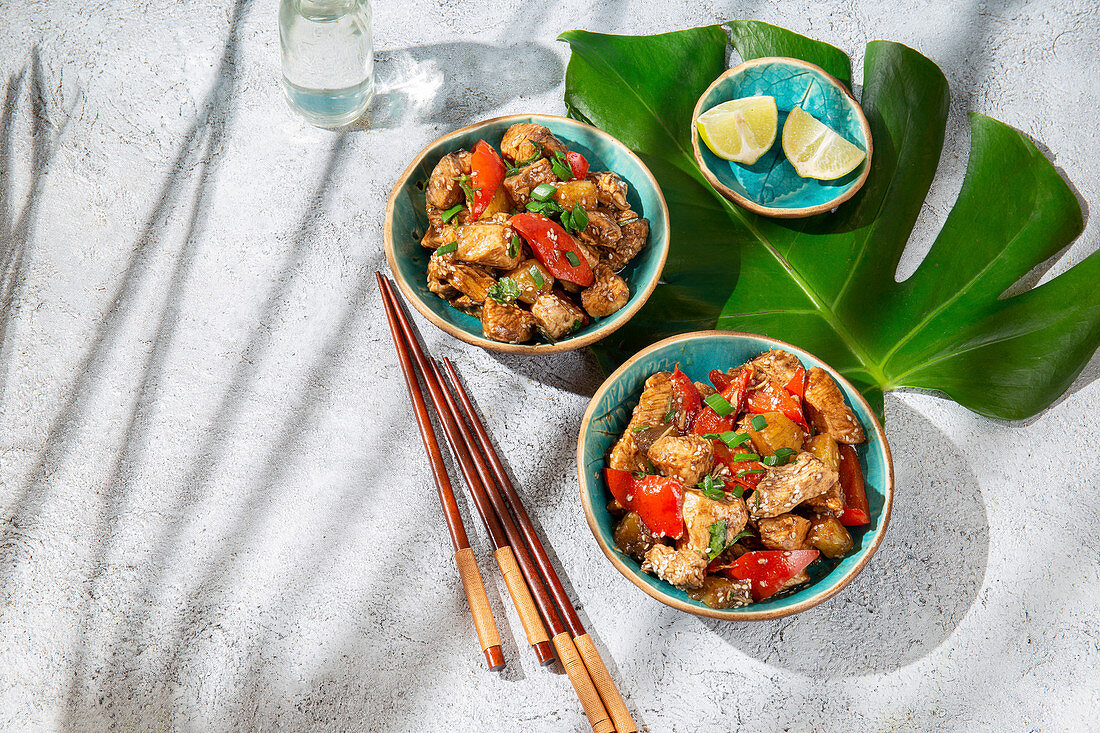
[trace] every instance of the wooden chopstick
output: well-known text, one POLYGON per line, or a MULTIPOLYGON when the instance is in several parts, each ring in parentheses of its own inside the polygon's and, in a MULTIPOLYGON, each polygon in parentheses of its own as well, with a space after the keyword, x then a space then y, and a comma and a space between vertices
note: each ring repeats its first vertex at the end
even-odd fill
MULTIPOLYGON (((488 494, 510 540, 524 576, 528 581, 539 609, 554 635, 553 642, 567 674, 595 733, 614 733, 615 728, 573 640, 554 609, 553 603, 522 541, 522 537, 498 492, 489 491, 488 494)), ((459 433, 466 448, 465 457, 474 459, 483 487, 492 486, 492 478, 465 425, 458 417, 458 411, 451 394, 445 389, 442 375, 432 361, 432 365, 443 400, 435 404, 441 416, 446 410, 460 427, 459 433)), ((388 279, 382 278, 379 285, 388 297, 387 301, 399 321, 413 354, 423 356, 423 351, 413 331, 398 297, 388 279)), ((431 384, 425 370, 425 382, 431 384)), ((429 394, 435 395, 429 386, 429 394)))
POLYGON ((380 283, 384 298, 392 308, 404 340, 424 379, 431 400, 438 414, 446 436, 474 501, 475 506, 485 525, 495 550, 494 555, 526 634, 540 664, 546 665, 554 661, 554 652, 516 559, 513 549, 488 498, 482 480, 475 471, 466 441, 460 434, 456 412, 446 409, 440 375, 433 362, 429 362, 388 281, 384 279, 380 283))
MULTIPOLYGON (((573 636, 573 641, 593 681, 618 733, 635 733, 638 728, 629 713, 624 701, 591 638, 585 629, 555 570, 527 513, 458 374, 450 360, 445 358, 444 363, 453 390, 458 396, 465 417, 471 428, 483 455, 488 459, 497 488, 503 493, 509 508, 517 520, 527 546, 533 555, 539 571, 546 580, 555 604, 573 636)), ((492 496, 494 482, 485 480, 492 496)))
MULTIPOLYGON (((402 340, 394 309, 387 297, 382 298, 400 363, 412 402, 422 440, 426 450, 454 549, 454 557, 473 618, 476 632, 490 670, 502 670, 505 664, 499 635, 480 573, 467 536, 418 381, 406 347, 402 340)), ((383 287, 383 277, 378 273, 379 286, 383 287)))

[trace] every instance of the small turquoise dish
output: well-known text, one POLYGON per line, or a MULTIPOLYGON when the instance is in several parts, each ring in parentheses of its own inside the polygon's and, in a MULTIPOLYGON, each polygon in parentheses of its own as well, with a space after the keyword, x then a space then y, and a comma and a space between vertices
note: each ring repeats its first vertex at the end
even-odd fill
POLYGON ((385 251, 392 273, 405 298, 434 325, 465 342, 493 350, 515 353, 544 353, 568 351, 592 344, 625 324, 646 301, 658 283, 668 253, 669 241, 668 209, 660 188, 652 174, 637 156, 614 137, 587 124, 563 117, 533 114, 498 117, 456 130, 434 141, 420 152, 397 181, 389 197, 384 224, 385 251), (628 304, 609 316, 597 319, 574 334, 553 343, 508 344, 484 338, 480 320, 453 307, 446 301, 428 290, 426 272, 430 251, 419 244, 428 224, 425 208, 425 184, 438 161, 448 153, 471 148, 482 138, 498 149, 505 131, 514 124, 528 122, 544 125, 569 148, 584 155, 593 171, 614 171, 629 185, 627 199, 634 211, 649 221, 650 233, 648 243, 620 275, 628 282, 631 294, 628 304))
POLYGON ((777 57, 765 57, 744 62, 726 72, 712 83, 697 102, 691 122, 692 143, 696 160, 706 178, 726 198, 759 215, 780 218, 800 218, 830 211, 849 199, 862 187, 869 173, 873 147, 869 124, 860 105, 841 82, 816 65, 797 59, 777 57), (778 131, 772 147, 753 165, 744 165, 717 157, 700 139, 695 122, 702 113, 724 102, 757 95, 774 96, 778 110, 778 131), (799 106, 852 143, 866 151, 866 158, 854 171, 836 180, 826 181, 800 177, 782 151, 782 132, 787 116, 795 106, 799 106))
POLYGON ((882 427, 869 404, 849 382, 824 362, 798 347, 761 335, 727 331, 700 331, 668 338, 642 350, 609 376, 594 395, 583 418, 577 448, 577 457, 582 507, 592 533, 605 555, 626 578, 652 597, 672 607, 693 614, 727 620, 766 620, 802 612, 835 595, 862 570, 882 541, 890 516, 894 486, 892 455, 882 427), (639 563, 615 547, 613 536, 614 519, 606 507, 612 498, 601 476, 610 451, 626 427, 647 378, 658 371, 671 371, 676 364, 693 381, 707 382, 710 369, 726 370, 773 348, 785 350, 799 358, 805 367, 820 366, 838 383, 849 405, 863 425, 868 441, 856 447, 865 478, 871 522, 863 527, 849 527, 854 541, 853 552, 837 562, 819 562, 810 568, 811 582, 795 591, 740 608, 717 610, 691 598, 683 591, 641 570, 639 563))

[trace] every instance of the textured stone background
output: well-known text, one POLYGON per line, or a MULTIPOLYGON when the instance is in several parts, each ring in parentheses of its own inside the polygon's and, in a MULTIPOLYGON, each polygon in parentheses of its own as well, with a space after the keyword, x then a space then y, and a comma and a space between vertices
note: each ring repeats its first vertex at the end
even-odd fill
MULTIPOLYGON (((885 37, 915 46, 942 66, 955 93, 941 171, 900 274, 910 273, 949 209, 966 163, 968 109, 992 114, 1041 140, 1089 205, 1100 201, 1100 144, 1096 122, 1100 13, 1092 0, 1030 2, 798 0, 514 3, 442 0, 375 4, 380 91, 372 128, 341 135, 308 127, 291 114, 281 98, 275 0, 75 3, 7 0, 0 5, 0 239, 5 255, 0 323, 0 729, 290 729, 397 731, 511 730, 583 731, 585 722, 564 675, 535 667, 499 581, 489 581, 511 665, 501 677, 483 670, 371 276, 383 263, 381 236, 384 196, 410 156, 447 129, 488 116, 528 111, 559 112, 566 49, 553 38, 567 28, 653 33, 737 16, 762 18, 832 42, 860 59, 865 41, 885 37)), ((870 566, 842 595, 798 617, 732 626, 678 614, 643 595, 604 562, 577 507, 573 451, 577 421, 600 376, 586 353, 535 361, 474 351, 423 324, 432 351, 458 359, 567 577, 574 597, 639 720, 652 731, 785 730, 1080 730, 1097 725, 1100 591, 1096 439, 1100 361, 1095 358, 1062 402, 1026 424, 998 424, 932 396, 908 393, 887 398, 888 428, 897 462, 898 493, 889 534, 870 566)), ((1094 221, 1051 271, 1055 275, 1097 247, 1098 225, 1094 221)))

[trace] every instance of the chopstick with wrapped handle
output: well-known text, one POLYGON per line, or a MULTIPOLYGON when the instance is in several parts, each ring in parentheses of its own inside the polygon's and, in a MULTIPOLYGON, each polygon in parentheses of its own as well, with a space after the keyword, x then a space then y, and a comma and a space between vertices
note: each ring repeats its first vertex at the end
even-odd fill
POLYGON ((503 494, 522 531, 524 539, 534 558, 540 572, 546 581, 557 608, 573 636, 573 641, 619 733, 633 733, 639 729, 630 715, 626 705, 591 638, 585 630, 573 605, 564 589, 535 529, 465 389, 453 364, 445 357, 444 364, 454 392, 460 401, 465 418, 472 429, 481 453, 489 462, 495 482, 487 481, 491 495, 497 487, 503 494))
MULTIPOLYGON (((454 557, 473 618, 479 642, 491 671, 503 669, 505 664, 499 635, 480 573, 467 536, 418 381, 406 347, 402 341, 393 308, 383 291, 383 301, 399 360, 413 405, 421 437, 426 450, 454 549, 454 557)), ((379 275, 380 288, 383 279, 379 275)))
POLYGON ((438 414, 446 437, 472 496, 476 509, 485 525, 495 551, 494 555, 528 639, 540 664, 546 665, 554 661, 554 651, 519 567, 513 549, 487 496, 485 487, 475 470, 465 442, 459 432, 457 416, 446 408, 439 374, 428 361, 388 281, 383 277, 379 282, 383 297, 391 307, 404 341, 423 377, 430 399, 438 414))
MULTIPOLYGON (((554 645, 584 710, 595 733, 613 733, 614 726, 569 634, 556 612, 548 592, 523 543, 522 537, 498 492, 487 492, 501 520, 523 574, 527 580, 538 606, 553 634, 554 645)), ((443 399, 435 404, 441 416, 448 412, 458 427, 465 450, 460 459, 473 458, 484 487, 492 484, 492 478, 464 423, 459 417, 458 408, 449 392, 445 389, 442 375, 432 361, 430 370, 424 370, 425 380, 433 397, 431 377, 435 377, 443 399)), ((392 286, 386 278, 379 283, 387 295, 411 349, 422 367, 427 361, 397 296, 392 286)))
MULTIPOLYGON (((498 492, 490 492, 496 514, 501 517, 513 547, 517 548, 517 556, 521 559, 523 571, 533 589, 541 611, 551 627, 553 644, 581 702, 586 715, 595 733, 612 733, 615 729, 603 702, 572 638, 556 612, 546 588, 523 543, 522 536, 498 492)), ((462 437, 484 483, 491 484, 492 478, 470 435, 463 429, 462 437)), ((453 414, 455 421, 461 421, 459 409, 451 392, 444 390, 443 394, 447 410, 453 414)), ((431 366, 441 385, 444 380, 437 364, 432 359, 431 366)))

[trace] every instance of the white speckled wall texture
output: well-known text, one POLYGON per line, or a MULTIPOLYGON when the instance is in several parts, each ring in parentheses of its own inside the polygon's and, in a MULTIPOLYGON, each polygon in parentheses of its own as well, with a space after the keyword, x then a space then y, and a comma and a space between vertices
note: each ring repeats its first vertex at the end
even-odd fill
MULTIPOLYGON (((45 3, 13 0, 0 7, 0 239, 7 262, 0 319, 0 729, 147 730, 584 731, 587 725, 563 674, 536 666, 499 580, 488 582, 510 664, 503 676, 483 670, 371 276, 382 268, 381 218, 388 189, 415 151, 446 130, 487 116, 530 111, 560 113, 566 49, 553 38, 571 27, 629 33, 669 30, 731 17, 759 17, 835 43, 860 62, 866 40, 886 37, 912 45, 942 65, 954 92, 941 170, 901 270, 913 269, 962 184, 969 109, 989 113, 1040 139, 1090 207, 1100 200, 1100 140, 1096 133, 1100 12, 1094 2, 807 0, 509 3, 420 0, 374 4, 380 95, 371 129, 339 134, 306 127, 281 100, 275 1, 45 3)), ((459 344, 421 321, 429 348, 459 361, 570 585, 573 596, 639 720, 651 731, 1094 730, 1100 701, 1097 423, 1100 362, 1095 358, 1061 403, 1024 424, 993 423, 933 396, 909 393, 887 398, 887 422, 897 464, 897 501, 886 541, 866 571, 838 597, 802 615, 773 622, 734 626, 682 615, 644 596, 614 571, 592 541, 576 500, 574 444, 578 419, 601 377, 586 353, 535 360, 492 355, 459 344)), ((1085 234, 1053 268, 1050 277, 1097 248, 1098 224, 1090 219, 1085 234)), ((487 559, 487 540, 477 527, 474 547, 487 559)))

